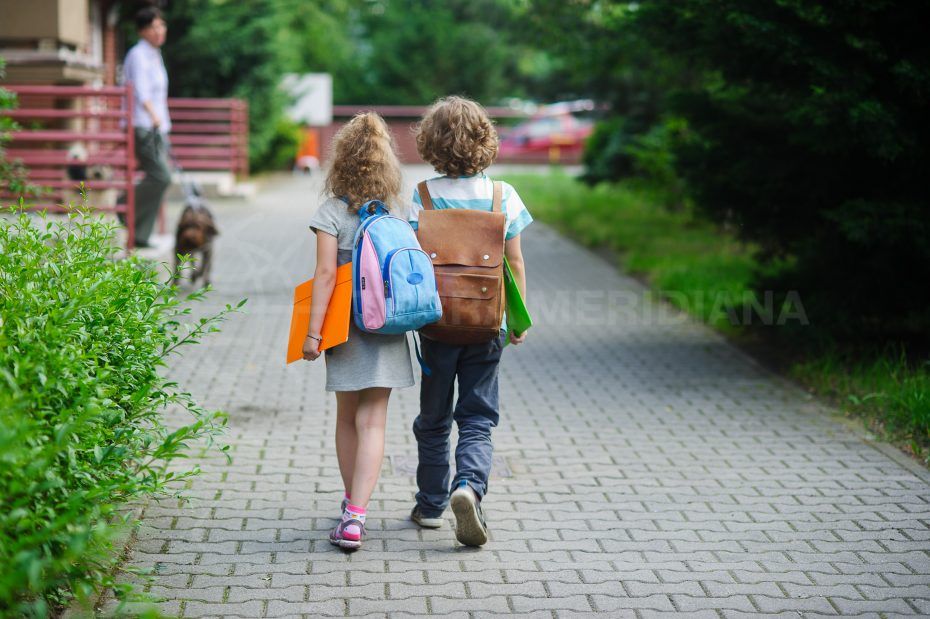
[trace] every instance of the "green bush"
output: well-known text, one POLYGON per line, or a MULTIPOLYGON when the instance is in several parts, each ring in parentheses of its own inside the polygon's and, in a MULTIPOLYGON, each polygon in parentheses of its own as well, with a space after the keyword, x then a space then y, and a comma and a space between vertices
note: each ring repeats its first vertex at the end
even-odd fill
MULTIPOLYGON (((636 140, 649 151, 663 140, 652 129, 671 116, 687 119, 688 134, 672 143, 673 165, 700 214, 739 233, 740 238, 760 249, 755 260, 766 266, 791 263, 788 268, 771 268, 777 276, 755 278, 751 285, 757 292, 794 290, 803 298, 812 324, 821 333, 871 346, 897 341, 926 350, 930 337, 930 287, 913 283, 930 281, 930 187, 925 178, 930 149, 930 65, 925 28, 912 2, 855 0, 840 2, 785 0, 652 0, 648 2, 567 2, 556 0, 530 0, 527 12, 559 53, 589 85, 583 94, 611 104, 609 114, 590 143, 585 160, 591 179, 616 181, 641 172, 635 165, 636 140)), ((664 147, 640 161, 665 167, 664 147)))
POLYGON ((634 170, 632 159, 628 151, 629 146, 634 137, 631 133, 628 120, 620 116, 614 116, 597 123, 585 146, 583 157, 583 162, 585 166, 584 179, 588 182, 594 184, 607 180, 614 180, 632 175, 634 170))
POLYGON ((803 296, 814 327, 846 340, 926 342, 930 326, 930 287, 913 283, 930 281, 930 190, 925 177, 930 151, 930 102, 928 48, 923 21, 915 17, 913 4, 902 0, 826 2, 715 0, 658 0, 644 3, 630 24, 658 54, 689 62, 693 71, 716 79, 678 86, 670 98, 670 112, 686 117, 693 137, 676 150, 676 165, 700 209, 714 220, 727 223, 763 250, 757 258, 764 263, 791 255, 794 265, 776 278, 753 282, 756 289, 791 287, 803 296))
POLYGON ((303 138, 303 132, 300 125, 289 119, 282 117, 276 122, 274 133, 269 144, 269 155, 263 163, 260 169, 265 170, 290 170, 294 165, 299 147, 303 138))
MULTIPOLYGON (((226 422, 223 413, 204 410, 160 374, 170 354, 217 329, 216 324, 245 302, 191 322, 187 302, 202 299, 205 289, 180 300, 176 286, 164 284, 157 264, 138 258, 114 259, 113 225, 82 210, 55 221, 11 209, 0 218, 0 503, 0 615, 46 616, 74 596, 86 600, 105 587, 114 586, 112 572, 120 553, 113 547, 112 534, 130 521, 126 504, 130 501, 178 492, 178 483, 197 473, 197 466, 168 466, 186 456, 194 441, 210 446, 226 422), (174 419, 169 429, 164 414, 168 407, 190 412, 190 422, 174 419)), ((125 585, 117 593, 129 593, 125 585)))
MULTIPOLYGON (((19 162, 11 160, 6 156, 6 146, 10 140, 10 132, 17 130, 17 125, 10 117, 0 114, 0 186, 6 186, 11 192, 22 192, 26 190, 24 170, 19 162)), ((0 86, 0 111, 13 109, 17 108, 17 98, 15 94, 5 89, 0 86)), ((5 76, 5 60, 0 56, 0 80, 5 76)))
POLYGON ((614 116, 598 122, 584 150, 583 161, 585 165, 584 180, 592 184, 620 179, 634 178, 644 183, 659 196, 661 204, 676 211, 685 206, 685 187, 675 168, 675 148, 687 135, 687 122, 681 118, 671 117, 648 128, 644 128, 627 117, 614 116))

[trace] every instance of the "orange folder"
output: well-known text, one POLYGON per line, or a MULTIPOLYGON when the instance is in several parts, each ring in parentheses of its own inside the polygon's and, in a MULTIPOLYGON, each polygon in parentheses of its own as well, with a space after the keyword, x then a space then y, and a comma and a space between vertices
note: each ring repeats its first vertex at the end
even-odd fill
MULTIPOLYGON (((351 316, 352 278, 352 263, 347 263, 337 268, 335 286, 324 319, 321 331, 322 342, 319 350, 326 350, 347 341, 351 316)), ((287 365, 302 358, 302 348, 308 332, 311 306, 313 278, 295 287, 293 307, 287 353, 287 365)))

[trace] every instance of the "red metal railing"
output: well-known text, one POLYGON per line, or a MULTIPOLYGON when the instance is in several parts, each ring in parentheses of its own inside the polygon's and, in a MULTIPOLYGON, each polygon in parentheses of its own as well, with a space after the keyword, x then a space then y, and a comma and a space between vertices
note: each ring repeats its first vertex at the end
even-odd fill
MULTIPOLYGON (((132 89, 126 86, 94 88, 73 86, 49 86, 3 85, 18 96, 20 108, 0 112, 17 120, 21 128, 12 134, 7 156, 22 163, 27 173, 27 182, 40 191, 23 195, 30 209, 45 209, 58 212, 67 211, 67 202, 79 200, 80 181, 69 178, 68 167, 78 165, 89 174, 83 185, 91 192, 91 206, 97 209, 125 214, 129 248, 134 246, 135 200, 134 188, 135 170, 132 89), (75 161, 72 149, 79 144, 86 155, 75 161)), ((248 108, 246 102, 236 99, 168 99, 173 132, 170 137, 172 150, 180 165, 186 170, 228 170, 240 177, 248 174, 248 108)), ((11 192, 8 187, 0 187, 0 200, 18 200, 22 195, 11 192)))
MULTIPOLYGON (((370 110, 375 111, 385 118, 403 118, 418 119, 422 117, 429 106, 401 105, 376 105, 372 106, 358 105, 334 105, 332 108, 333 118, 350 118, 361 111, 370 110)), ((499 106, 489 106, 484 108, 491 118, 498 119, 505 118, 520 119, 527 118, 528 114, 522 111, 507 107, 499 106)))
POLYGON ((181 167, 186 170, 229 170, 238 176, 246 176, 248 172, 248 107, 245 101, 237 99, 170 98, 168 102, 172 128, 170 136, 171 149, 181 167))
MULTIPOLYGON (((80 199, 77 193, 82 181, 70 179, 67 173, 69 165, 82 168, 88 179, 83 181, 86 190, 100 190, 97 200, 110 199, 103 203, 97 203, 91 198, 93 208, 125 214, 128 233, 127 244, 130 249, 134 243, 135 200, 133 178, 135 168, 134 139, 131 112, 133 105, 131 89, 123 87, 36 86, 3 85, 18 96, 19 108, 0 112, 17 120, 21 128, 13 133, 6 154, 9 159, 20 161, 26 170, 28 183, 40 188, 40 192, 23 195, 30 209, 44 209, 61 212, 67 210, 66 202, 80 199), (118 191, 124 192, 124 200, 118 200, 118 191), (76 157, 76 146, 83 152, 76 157)), ((8 187, 0 187, 0 200, 20 199, 21 195, 12 193, 8 187)))
MULTIPOLYGON (((426 106, 362 105, 333 105, 332 110, 334 122, 329 126, 320 128, 320 142, 324 145, 329 144, 335 134, 351 117, 360 112, 368 110, 375 111, 383 117, 393 134, 401 163, 424 164, 418 153, 412 128, 428 109, 426 106)), ((500 163, 535 164, 580 164, 583 147, 580 141, 574 139, 571 143, 554 145, 535 152, 529 149, 522 149, 518 151, 501 149, 496 161, 500 163)), ((501 106, 491 106, 484 109, 494 121, 506 121, 512 123, 522 120, 529 120, 532 116, 523 111, 501 106)), ((320 159, 324 164, 329 154, 324 146, 320 151, 320 159)), ((506 134, 506 127, 500 131, 503 139, 506 134)))

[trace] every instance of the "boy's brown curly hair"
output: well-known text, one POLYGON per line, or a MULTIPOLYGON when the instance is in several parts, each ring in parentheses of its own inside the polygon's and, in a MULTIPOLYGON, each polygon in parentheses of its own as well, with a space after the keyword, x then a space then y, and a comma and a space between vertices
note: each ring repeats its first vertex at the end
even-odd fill
POLYGON ((438 100, 429 108, 416 130, 416 142, 419 155, 434 167, 437 172, 452 177, 470 176, 479 173, 491 165, 498 153, 499 139, 492 122, 483 107, 474 101, 458 96, 450 96, 438 100))
POLYGON ((325 191, 330 195, 349 200, 349 211, 356 212, 368 200, 379 199, 389 206, 397 199, 402 187, 402 175, 393 137, 381 116, 374 112, 363 112, 358 114, 337 132, 332 141, 330 157, 331 163, 325 182, 325 191))

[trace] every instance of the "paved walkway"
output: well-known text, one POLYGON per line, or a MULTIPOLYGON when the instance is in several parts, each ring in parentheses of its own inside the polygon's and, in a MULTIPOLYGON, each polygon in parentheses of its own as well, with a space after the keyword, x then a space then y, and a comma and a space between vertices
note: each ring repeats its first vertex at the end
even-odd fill
MULTIPOLYGON (((649 301, 641 285, 537 223, 524 234, 532 302, 539 322, 523 348, 507 350, 502 367, 502 422, 494 437, 501 462, 485 503, 493 540, 481 551, 456 545, 451 528, 422 532, 406 519, 413 498, 415 445, 409 428, 417 410, 417 389, 398 391, 391 401, 385 468, 371 507, 370 536, 363 551, 348 556, 326 542, 342 494, 333 445, 334 397, 324 394, 322 364, 283 364, 292 286, 312 273, 313 244, 305 223, 318 203, 319 185, 314 180, 285 178, 266 185, 252 203, 222 203, 212 305, 249 297, 248 310, 176 364, 173 373, 208 406, 229 411, 232 464, 211 457, 191 490, 194 503, 150 505, 130 563, 157 570, 151 593, 166 600, 161 607, 166 614, 185 616, 299 617, 430 614, 461 617, 502 615, 561 617, 600 613, 616 617, 678 613, 700 617, 930 614, 930 478, 891 450, 866 443, 801 391, 765 371, 713 333, 649 301)), ((410 184, 427 173, 420 168, 408 170, 410 184)))

